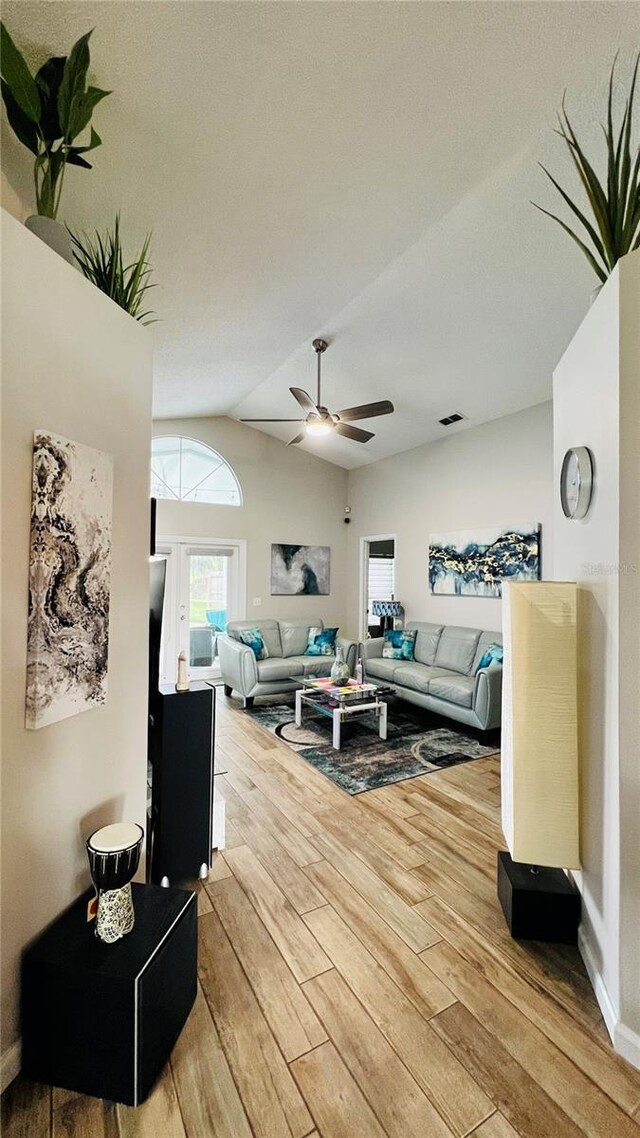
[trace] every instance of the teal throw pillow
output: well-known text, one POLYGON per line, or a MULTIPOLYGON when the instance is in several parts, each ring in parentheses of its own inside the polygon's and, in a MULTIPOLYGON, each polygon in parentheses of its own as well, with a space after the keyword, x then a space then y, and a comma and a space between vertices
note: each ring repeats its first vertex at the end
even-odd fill
POLYGON ((383 658, 410 661, 414 661, 414 650, 417 631, 395 630, 387 630, 384 635, 384 643, 382 653, 383 658))
POLYGON ((480 670, 495 666, 502 665, 504 656, 503 646, 498 644, 492 644, 487 649, 483 655, 476 669, 476 676, 480 670))
POLYGON ((252 649, 257 660, 262 660, 268 657, 269 653, 265 643, 260 629, 256 628, 244 629, 239 630, 239 636, 241 641, 246 645, 252 649))
POLYGON ((305 655, 316 656, 335 656, 335 644, 338 631, 338 628, 331 628, 321 629, 317 627, 310 627, 309 632, 307 646, 305 650, 305 655))

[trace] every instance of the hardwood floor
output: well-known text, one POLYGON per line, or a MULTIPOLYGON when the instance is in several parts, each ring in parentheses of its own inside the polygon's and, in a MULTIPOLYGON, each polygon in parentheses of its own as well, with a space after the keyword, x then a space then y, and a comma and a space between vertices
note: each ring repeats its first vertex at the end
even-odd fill
POLYGON ((613 1053, 577 951, 550 945, 517 943, 509 937, 495 895, 495 851, 503 844, 499 822, 499 760, 493 756, 351 798, 219 694, 217 757, 228 807, 228 843, 199 892, 199 988, 196 1004, 165 1071, 145 1105, 135 1110, 16 1080, 2 1097, 2 1133, 7 1138, 448 1138, 640 1138, 640 1074, 613 1053))

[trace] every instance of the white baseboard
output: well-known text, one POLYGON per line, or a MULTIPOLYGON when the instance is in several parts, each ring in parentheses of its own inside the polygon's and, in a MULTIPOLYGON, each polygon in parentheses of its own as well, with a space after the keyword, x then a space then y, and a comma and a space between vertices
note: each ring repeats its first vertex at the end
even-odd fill
POLYGON ((578 947, 584 963, 598 1003, 600 1007, 607 1030, 613 1043, 616 1026, 618 1022, 618 1017, 598 968, 591 948, 581 926, 578 931, 578 947))
POLYGON ((624 1023, 618 1023, 614 1032, 614 1048, 619 1054, 635 1067, 640 1069, 640 1034, 631 1030, 624 1023))
POLYGON ((0 1058, 0 1093, 2 1093, 17 1076, 19 1074, 21 1065, 21 1040, 19 1039, 3 1052, 0 1058))
POLYGON ((213 837, 212 844, 213 849, 224 850, 226 843, 226 801, 214 783, 213 808, 213 826, 212 833, 213 837))
POLYGON ((578 947, 594 990, 606 1027, 611 1039, 614 1050, 634 1066, 640 1070, 640 1035, 633 1031, 620 1021, 595 961, 591 948, 581 929, 578 931, 578 947))

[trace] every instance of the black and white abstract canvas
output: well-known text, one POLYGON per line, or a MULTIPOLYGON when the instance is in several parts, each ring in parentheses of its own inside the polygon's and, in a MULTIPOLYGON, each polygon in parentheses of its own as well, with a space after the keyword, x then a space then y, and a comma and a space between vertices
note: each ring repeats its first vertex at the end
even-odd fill
POLYGON ((330 547, 281 544, 271 544, 271 595, 330 595, 330 547))
POLYGON ((112 491, 113 477, 111 456, 86 446, 43 431, 36 431, 34 437, 29 584, 26 727, 39 728, 103 704, 106 700, 110 589, 112 491))
POLYGON ((499 598, 502 594, 502 579, 530 581, 540 579, 540 525, 535 523, 528 525, 430 535, 428 566, 429 587, 432 594, 499 598))

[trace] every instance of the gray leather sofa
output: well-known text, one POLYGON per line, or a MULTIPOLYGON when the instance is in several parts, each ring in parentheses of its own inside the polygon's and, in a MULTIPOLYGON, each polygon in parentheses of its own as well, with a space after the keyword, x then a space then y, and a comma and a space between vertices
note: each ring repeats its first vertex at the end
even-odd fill
POLYGON ((362 647, 367 679, 391 685, 398 696, 420 706, 481 730, 488 730, 499 726, 501 717, 502 667, 494 664, 476 673, 479 662, 491 644, 502 644, 502 633, 484 631, 476 629, 417 622, 407 624, 407 630, 417 630, 413 661, 382 659, 383 639, 369 640, 362 647))
MULTIPOLYGON (((230 696, 234 690, 243 698, 245 707, 250 707, 256 695, 271 695, 294 690, 300 686, 293 677, 315 675, 320 676, 329 675, 335 657, 304 655, 310 627, 324 628, 323 622, 316 618, 294 618, 287 620, 264 619, 228 622, 226 634, 218 636, 218 650, 221 672, 226 695, 230 696), (253 650, 239 639, 240 629, 260 628, 269 656, 263 660, 257 660, 253 650)), ((356 664, 357 643, 338 636, 337 642, 342 648, 352 675, 356 664)))

